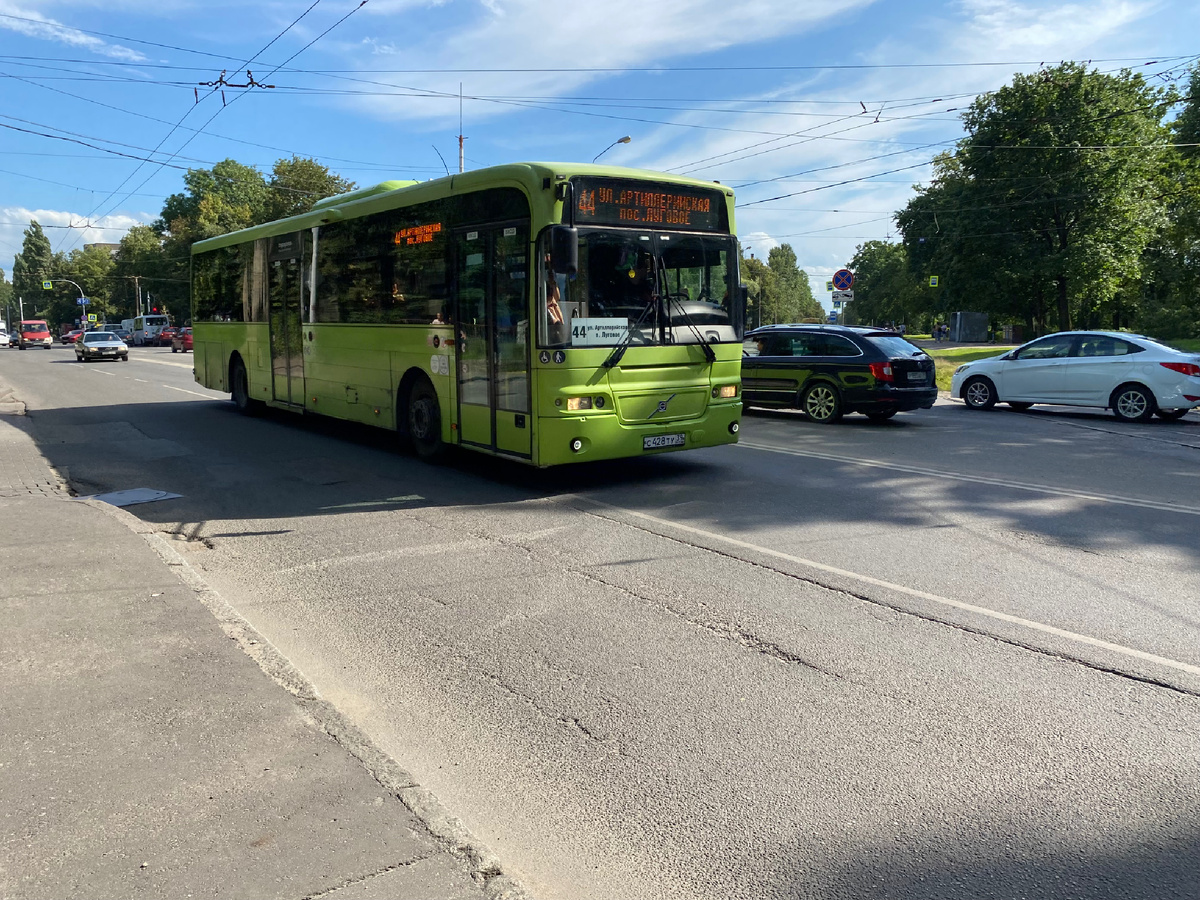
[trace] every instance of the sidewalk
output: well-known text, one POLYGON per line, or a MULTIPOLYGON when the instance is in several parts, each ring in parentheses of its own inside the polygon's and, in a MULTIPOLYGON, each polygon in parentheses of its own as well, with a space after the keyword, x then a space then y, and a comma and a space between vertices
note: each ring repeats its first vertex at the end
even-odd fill
POLYGON ((527 895, 434 799, 319 698, 303 678, 197 578, 163 538, 123 511, 92 500, 72 500, 26 431, 23 406, 0 384, 0 619, 4 624, 0 653, 0 894, 2 900, 205 897, 358 900, 521 898, 527 895))

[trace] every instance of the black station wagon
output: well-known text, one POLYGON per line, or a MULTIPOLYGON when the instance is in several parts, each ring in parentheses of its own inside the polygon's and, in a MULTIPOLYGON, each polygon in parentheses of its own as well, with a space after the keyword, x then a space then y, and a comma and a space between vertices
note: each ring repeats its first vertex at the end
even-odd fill
POLYGON ((814 422, 825 424, 837 421, 844 413, 861 412, 874 421, 888 420, 898 412, 932 407, 937 397, 933 360, 923 351, 895 333, 873 328, 813 325, 771 325, 747 333, 742 364, 742 396, 744 405, 777 408, 799 408, 814 422))

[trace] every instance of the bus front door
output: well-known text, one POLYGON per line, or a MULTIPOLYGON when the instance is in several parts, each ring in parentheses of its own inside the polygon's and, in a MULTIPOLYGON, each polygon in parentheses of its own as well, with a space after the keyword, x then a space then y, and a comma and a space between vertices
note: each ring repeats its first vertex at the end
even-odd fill
POLYGON ((299 406, 304 404, 303 337, 301 302, 301 242, 299 233, 271 238, 268 280, 270 336, 272 367, 273 398, 278 402, 299 406))
POLYGON ((512 225, 464 230, 456 235, 456 305, 457 341, 458 415, 460 442, 526 458, 532 456, 529 337, 529 239, 527 222, 512 225))

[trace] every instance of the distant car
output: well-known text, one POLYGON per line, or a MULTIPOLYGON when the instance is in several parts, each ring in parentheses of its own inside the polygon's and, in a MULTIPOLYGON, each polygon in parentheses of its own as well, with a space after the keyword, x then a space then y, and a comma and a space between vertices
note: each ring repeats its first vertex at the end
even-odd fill
POLYGON ((0 326, 0 346, 8 346, 10 338, 6 328, 0 326))
POLYGON ((930 408, 937 398, 933 358, 895 333, 874 328, 801 324, 765 326, 747 333, 742 364, 742 393, 743 405, 802 409, 810 420, 821 425, 835 422, 845 413, 860 412, 873 421, 886 421, 898 412, 930 408))
POLYGON ((131 340, 131 332, 122 327, 112 327, 107 330, 121 338, 125 343, 129 344, 131 340))
POLYGON ((171 343, 172 352, 193 351, 193 336, 191 327, 184 327, 176 330, 171 343))
POLYGON ((60 342, 65 345, 75 343, 80 335, 84 333, 83 329, 75 329, 65 333, 60 336, 60 342))
POLYGON ((7 335, 5 342, 9 348, 13 348, 19 346, 19 331, 13 331, 7 335))
POLYGON ((175 335, 178 330, 176 326, 167 326, 160 331, 155 342, 156 346, 171 346, 175 335))
POLYGON ((985 411, 1001 401, 1018 410, 1025 410, 1037 403, 1107 408, 1124 421, 1145 422, 1155 415, 1168 420, 1178 419, 1200 405, 1200 355, 1184 353, 1145 336, 1118 332, 1083 331, 1057 333, 1030 342, 1003 355, 966 363, 956 369, 952 379, 951 395, 963 399, 969 409, 985 411))
POLYGON ((113 333, 104 331, 85 332, 75 344, 75 350, 77 361, 84 361, 107 358, 128 361, 128 347, 126 343, 113 333))
POLYGON ((41 346, 47 349, 51 349, 53 345, 53 338, 47 322, 43 320, 22 320, 16 331, 19 349, 23 350, 29 347, 41 346))

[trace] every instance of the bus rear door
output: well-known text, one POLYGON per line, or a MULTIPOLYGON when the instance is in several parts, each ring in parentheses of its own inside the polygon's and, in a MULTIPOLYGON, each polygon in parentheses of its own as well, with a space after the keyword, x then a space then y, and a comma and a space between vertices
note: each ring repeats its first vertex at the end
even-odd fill
POLYGON ((272 369, 273 398, 278 402, 299 406, 304 404, 303 329, 301 306, 302 275, 301 256, 302 240, 299 232, 271 238, 268 268, 269 322, 272 369))
POLYGON ((532 425, 529 368, 529 241, 527 221, 502 225, 465 229, 456 233, 456 296, 458 412, 460 442, 530 459, 532 452, 532 425))

